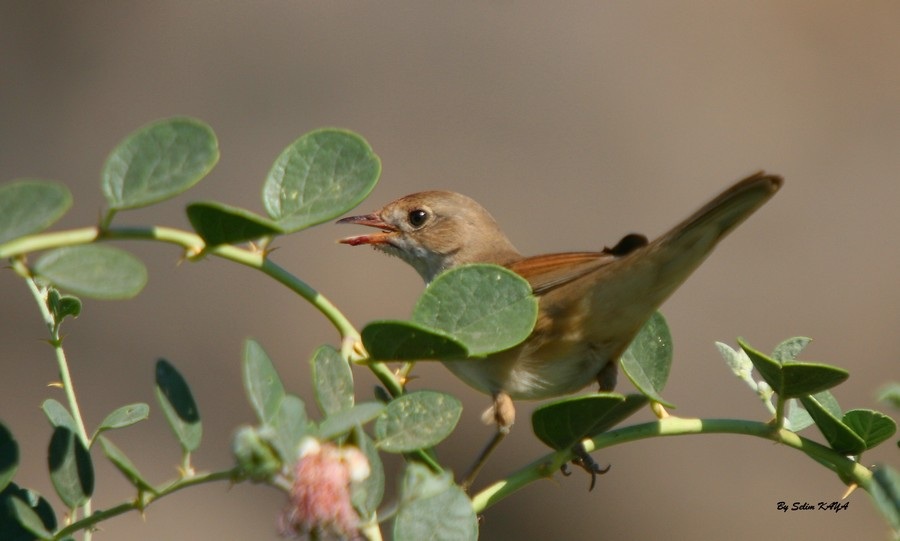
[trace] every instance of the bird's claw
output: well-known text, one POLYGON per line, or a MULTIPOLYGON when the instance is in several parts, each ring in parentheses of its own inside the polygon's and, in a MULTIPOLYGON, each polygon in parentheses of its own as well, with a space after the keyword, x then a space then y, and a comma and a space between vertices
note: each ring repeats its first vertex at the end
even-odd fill
MULTIPOLYGON (((584 448, 582 444, 579 443, 572 448, 573 453, 577 456, 571 460, 571 463, 581 468, 591 475, 591 481, 589 491, 594 490, 597 474, 601 475, 607 473, 610 469, 612 465, 607 465, 603 467, 596 463, 584 448)), ((560 468, 561 473, 565 476, 571 475, 571 471, 569 471, 568 464, 563 464, 560 468)))

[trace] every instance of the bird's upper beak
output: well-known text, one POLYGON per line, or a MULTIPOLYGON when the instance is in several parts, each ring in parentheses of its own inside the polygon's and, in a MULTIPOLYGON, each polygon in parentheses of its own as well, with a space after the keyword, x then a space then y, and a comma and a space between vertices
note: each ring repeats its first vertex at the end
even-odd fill
POLYGON ((389 239, 397 230, 397 228, 383 221, 379 215, 374 213, 366 215, 354 216, 341 219, 336 222, 338 224, 356 224, 381 229, 382 231, 378 233, 367 235, 352 236, 341 239, 337 242, 353 246, 360 245, 370 245, 389 244, 389 239))

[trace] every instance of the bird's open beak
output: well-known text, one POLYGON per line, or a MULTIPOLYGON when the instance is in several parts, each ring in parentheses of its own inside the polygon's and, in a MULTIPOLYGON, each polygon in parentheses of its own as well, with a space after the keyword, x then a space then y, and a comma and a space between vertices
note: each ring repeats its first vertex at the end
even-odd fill
POLYGON ((378 233, 367 235, 352 236, 341 239, 337 242, 353 246, 360 245, 370 245, 389 244, 389 238, 397 229, 383 221, 378 215, 373 213, 373 214, 354 216, 341 219, 336 222, 338 224, 356 224, 381 229, 382 231, 378 233))

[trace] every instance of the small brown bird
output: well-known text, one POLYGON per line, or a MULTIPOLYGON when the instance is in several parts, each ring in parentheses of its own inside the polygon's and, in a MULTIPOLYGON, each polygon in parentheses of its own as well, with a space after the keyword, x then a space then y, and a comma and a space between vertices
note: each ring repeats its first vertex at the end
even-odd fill
POLYGON ((462 194, 444 191, 428 191, 408 195, 389 203, 375 213, 341 219, 337 222, 363 225, 382 230, 376 233, 345 238, 339 242, 351 245, 368 245, 408 262, 428 283, 445 270, 467 263, 491 263, 505 266, 527 279, 540 302, 537 323, 530 337, 516 347, 480 359, 443 362, 449 370, 471 386, 494 397, 494 405, 487 415, 497 422, 501 434, 507 432, 515 418, 512 399, 545 399, 578 391, 596 380, 602 390, 611 390, 615 384, 617 360, 649 318, 686 278, 703 262, 719 241, 776 193, 783 182, 781 177, 760 172, 734 184, 684 221, 650 243, 643 235, 629 234, 613 247, 597 252, 574 252, 522 257, 485 208, 462 194))

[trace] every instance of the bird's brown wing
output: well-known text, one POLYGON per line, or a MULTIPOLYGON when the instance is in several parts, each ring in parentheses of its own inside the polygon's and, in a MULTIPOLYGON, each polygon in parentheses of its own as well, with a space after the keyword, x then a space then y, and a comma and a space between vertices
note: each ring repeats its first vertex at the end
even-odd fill
POLYGON ((532 287, 534 294, 540 296, 586 275, 603 266, 619 258, 606 252, 569 252, 543 255, 525 258, 507 265, 508 268, 528 280, 532 287))

